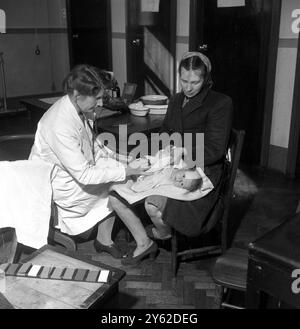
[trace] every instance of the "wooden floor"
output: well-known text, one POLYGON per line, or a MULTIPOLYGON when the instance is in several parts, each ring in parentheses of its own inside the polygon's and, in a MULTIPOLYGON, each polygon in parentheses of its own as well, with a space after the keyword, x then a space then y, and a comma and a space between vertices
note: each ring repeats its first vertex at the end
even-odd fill
MULTIPOLYGON (((162 308, 189 309, 208 309, 213 307, 215 292, 215 286, 211 277, 211 273, 216 257, 181 263, 179 268, 177 281, 175 284, 171 279, 170 255, 168 244, 160 246, 160 252, 155 261, 145 260, 139 266, 131 268, 122 267, 119 261, 104 253, 99 254, 93 249, 92 240, 78 245, 78 253, 92 259, 97 260, 112 266, 121 268, 126 271, 126 275, 120 284, 120 292, 105 307, 113 309, 158 309, 162 308)), ((288 179, 275 172, 244 168, 241 164, 235 184, 235 196, 232 202, 229 218, 238 227, 233 245, 245 248, 252 241, 278 225, 288 216, 296 212, 300 198, 300 181, 288 179)), ((0 119, 1 136, 8 133, 29 133, 30 126, 21 118, 13 119, 14 124, 9 123, 7 119, 0 119)), ((117 234, 116 241, 122 248, 128 247, 123 230, 117 234)), ((5 258, 3 247, 6 241, 0 241, 0 260, 5 258)), ((131 249, 135 246, 131 244, 131 249)))

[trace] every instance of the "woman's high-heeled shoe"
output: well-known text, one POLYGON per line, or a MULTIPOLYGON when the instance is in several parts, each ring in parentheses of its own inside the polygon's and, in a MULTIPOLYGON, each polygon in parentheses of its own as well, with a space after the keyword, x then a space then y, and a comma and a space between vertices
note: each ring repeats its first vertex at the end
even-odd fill
POLYGON ((157 242, 152 241, 152 244, 142 253, 137 256, 133 257, 134 256, 128 256, 122 259, 121 262, 122 265, 136 265, 140 263, 141 261, 147 257, 148 257, 151 259, 155 259, 155 257, 158 251, 158 247, 156 243, 157 242))
POLYGON ((110 254, 112 256, 117 259, 123 258, 125 255, 116 245, 115 243, 108 245, 107 246, 102 244, 97 240, 95 238, 94 243, 94 247, 97 252, 106 252, 110 254))
POLYGON ((170 234, 168 234, 164 236, 158 236, 158 232, 157 228, 153 225, 147 225, 145 229, 147 234, 150 239, 161 240, 167 240, 171 238, 173 236, 170 234), (155 233, 156 230, 156 235, 155 233))

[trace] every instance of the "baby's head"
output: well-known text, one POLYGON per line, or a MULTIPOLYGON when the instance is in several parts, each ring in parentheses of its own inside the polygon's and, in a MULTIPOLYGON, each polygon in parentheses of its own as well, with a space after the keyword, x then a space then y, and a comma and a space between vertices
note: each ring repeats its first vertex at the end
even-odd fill
POLYGON ((175 170, 172 176, 174 181, 174 185, 188 190, 192 192, 200 188, 202 184, 202 180, 201 176, 197 170, 193 169, 187 169, 185 170, 175 170))

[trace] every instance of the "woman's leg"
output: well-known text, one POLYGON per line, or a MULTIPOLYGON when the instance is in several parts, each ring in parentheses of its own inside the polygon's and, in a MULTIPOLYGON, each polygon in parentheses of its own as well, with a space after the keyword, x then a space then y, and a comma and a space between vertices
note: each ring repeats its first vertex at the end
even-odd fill
POLYGON ((145 204, 145 208, 149 216, 155 227, 156 228, 152 229, 153 235, 156 238, 160 239, 164 239, 171 236, 171 230, 170 226, 165 223, 162 218, 162 213, 158 207, 153 204, 148 202, 146 198, 145 204))
POLYGON ((132 210, 123 203, 116 197, 110 195, 110 203, 112 207, 119 217, 127 227, 131 233, 135 240, 137 244, 137 246, 132 256, 135 257, 139 255, 149 248, 153 241, 147 236, 145 229, 140 220, 132 210))

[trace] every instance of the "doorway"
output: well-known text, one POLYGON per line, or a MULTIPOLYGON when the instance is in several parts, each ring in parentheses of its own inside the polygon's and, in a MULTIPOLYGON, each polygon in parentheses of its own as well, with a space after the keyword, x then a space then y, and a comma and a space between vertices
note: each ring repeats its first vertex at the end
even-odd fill
MULTIPOLYGON (((276 63, 277 43, 270 44, 272 33, 278 33, 280 18, 280 1, 266 0, 245 0, 245 5, 236 7, 222 7, 227 1, 207 0, 191 0, 190 50, 201 51, 209 57, 212 63, 212 74, 215 90, 227 94, 233 99, 234 107, 234 119, 233 126, 237 129, 244 129, 246 132, 241 161, 246 164, 255 165, 260 165, 263 137, 269 142, 270 135, 265 134, 265 109, 267 86, 269 93, 274 91, 267 82, 271 61, 276 63), (274 26, 274 15, 277 19, 274 26)), ((268 118, 270 124, 272 117, 268 118)), ((275 66, 271 68, 275 72, 275 66)))
POLYGON ((143 11, 140 0, 127 0, 126 44, 127 60, 127 78, 128 82, 137 83, 137 88, 135 96, 139 97, 146 94, 163 94, 169 97, 173 94, 175 87, 175 81, 174 77, 175 73, 176 33, 176 1, 172 0, 166 0, 160 1, 158 12, 143 11))
POLYGON ((293 103, 291 117, 291 122, 289 138, 288 152, 287 161, 286 174, 292 177, 300 178, 300 110, 299 112, 300 104, 300 96, 299 92, 300 88, 300 42, 298 42, 297 57, 296 64, 295 81, 294 86, 293 103))
POLYGON ((78 64, 87 64, 95 66, 102 69, 112 70, 112 48, 111 41, 112 37, 111 28, 111 13, 110 0, 93 0, 75 1, 67 0, 67 8, 68 28, 69 42, 70 64, 71 68, 78 64))

